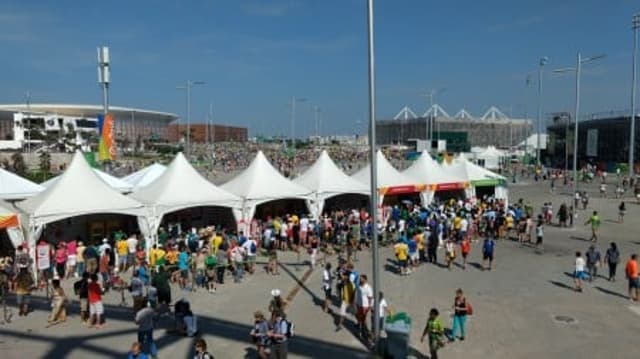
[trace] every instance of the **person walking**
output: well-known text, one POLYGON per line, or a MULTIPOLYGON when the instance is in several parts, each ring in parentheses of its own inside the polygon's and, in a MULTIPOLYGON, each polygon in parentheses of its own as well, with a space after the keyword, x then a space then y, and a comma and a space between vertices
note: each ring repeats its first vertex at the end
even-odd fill
POLYGON ((567 219, 568 221, 569 212, 566 203, 563 203, 560 207, 558 211, 557 215, 559 222, 559 226, 563 227, 567 227, 567 219))
POLYGON ((51 313, 48 319, 48 323, 47 327, 64 322, 65 322, 67 318, 66 307, 67 298, 63 288, 61 288, 60 283, 60 279, 54 279, 52 282, 53 289, 52 306, 51 313))
POLYGON ((491 270, 493 261, 494 259, 494 254, 495 242, 492 237, 487 237, 484 239, 483 246, 483 270, 491 270), (487 263, 488 261, 488 266, 486 265, 487 263))
POLYGON ((537 222, 535 231, 536 233, 536 251, 541 251, 543 247, 544 229, 544 222, 541 215, 540 215, 537 222))
POLYGON ((625 269, 625 273, 628 280, 628 285, 629 299, 632 301, 638 301, 638 288, 640 284, 639 281, 639 275, 637 259, 637 254, 632 254, 626 264, 625 269))
POLYGON ((452 263, 454 262, 456 255, 455 246, 453 241, 450 237, 445 243, 445 249, 446 261, 447 269, 450 270, 452 269, 452 263))
POLYGON ((439 312, 436 308, 432 308, 429 313, 429 318, 426 324, 421 337, 421 343, 424 342, 425 336, 428 336, 428 340, 430 355, 430 359, 438 359, 438 350, 444 346, 444 343, 442 339, 444 335, 444 326, 441 319, 439 317, 439 312))
POLYGON ((471 250, 471 245, 470 240, 468 236, 465 236, 462 241, 461 246, 460 244, 461 250, 461 254, 463 261, 462 267, 464 271, 466 269, 467 259, 468 256, 471 250))
POLYGON ((576 254, 575 265, 574 276, 575 290, 578 292, 582 292, 582 281, 584 278, 586 274, 585 273, 585 261, 583 257, 582 256, 581 252, 577 251, 576 254))
POLYGON ((269 332, 269 326, 264 315, 262 311, 255 311, 254 314, 254 327, 251 331, 250 334, 254 343, 256 346, 257 355, 259 359, 267 359, 268 357, 267 349, 270 343, 269 332))
POLYGON ((367 324, 367 318, 374 300, 374 293, 368 282, 368 277, 364 274, 360 275, 359 285, 356 292, 357 319, 361 337, 366 341, 370 338, 370 333, 367 324))
POLYGON ((586 260, 587 268, 589 276, 589 282, 592 282, 597 276, 598 267, 602 265, 602 261, 600 251, 594 246, 596 245, 591 245, 586 253, 586 260))
POLYGON ((616 272, 617 268, 620 258, 620 254, 617 247, 616 243, 612 242, 606 252, 605 257, 605 261, 608 265, 609 271, 609 275, 608 280, 615 283, 616 272))
POLYGON ((196 340, 195 347, 195 354, 193 358, 194 359, 214 359, 213 355, 210 354, 207 350, 207 344, 205 340, 200 338, 201 339, 196 340))
POLYGON ((150 354, 152 358, 157 358, 157 347, 154 341, 153 336, 154 323, 155 311, 151 307, 147 306, 138 311, 135 316, 135 322, 138 326, 137 333, 138 342, 141 344, 144 349, 144 351, 150 354))
POLYGON ((624 223, 624 216, 626 212, 626 206, 624 201, 621 201, 621 202, 618 207, 619 212, 618 215, 618 221, 620 224, 624 223))
POLYGON ((331 263, 327 262, 325 266, 323 273, 322 284, 323 290, 325 294, 325 299, 323 303, 323 311, 326 313, 330 311, 330 307, 332 296, 332 285, 333 277, 331 273, 331 263))
POLYGON ((468 314, 468 309, 466 297, 465 297, 461 288, 456 290, 453 307, 454 312, 453 315, 453 323, 451 335, 449 339, 450 343, 456 340, 456 334, 459 330, 460 334, 459 339, 464 342, 465 336, 465 330, 466 318, 468 314))
POLYGON ((285 319, 284 313, 281 311, 275 311, 275 318, 272 330, 270 330, 268 334, 272 341, 271 352, 271 358, 276 359, 286 359, 288 354, 288 340, 287 336, 288 330, 288 324, 285 319))
POLYGON ((601 221, 597 211, 593 211, 593 213, 589 220, 585 221, 585 225, 591 224, 591 229, 592 235, 590 239, 593 242, 597 242, 598 238, 598 232, 600 225, 601 221))

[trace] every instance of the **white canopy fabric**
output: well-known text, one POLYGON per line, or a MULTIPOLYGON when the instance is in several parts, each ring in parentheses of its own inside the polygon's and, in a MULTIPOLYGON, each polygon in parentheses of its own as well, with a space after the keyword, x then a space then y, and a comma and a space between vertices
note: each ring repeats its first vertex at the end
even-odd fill
POLYGON ((495 187, 495 197, 498 199, 508 200, 508 189, 506 185, 507 181, 505 177, 472 163, 472 162, 466 160, 462 160, 449 167, 448 170, 456 176, 464 176, 469 181, 470 185, 468 188, 468 197, 476 197, 476 187, 481 186, 491 186, 495 187))
POLYGON ((4 169, 0 168, 0 199, 9 200, 21 200, 32 196, 43 191, 44 187, 32 182, 4 169))
POLYGON ((476 158, 484 161, 484 167, 491 169, 496 169, 500 167, 500 160, 506 156, 503 152, 497 149, 493 146, 489 146, 483 151, 476 154, 476 158))
POLYGON ((17 203, 17 207, 30 217, 30 225, 42 225, 62 219, 75 216, 98 213, 118 213, 138 216, 145 214, 142 204, 121 194, 103 181, 91 170, 82 153, 78 151, 74 156, 68 168, 59 178, 56 182, 39 194, 21 202, 17 203))
POLYGON ((134 192, 140 188, 144 187, 148 185, 154 181, 164 173, 167 167, 157 163, 155 163, 138 171, 130 174, 120 179, 130 185, 131 185, 134 192))
MULTIPOLYGON (((131 193, 133 186, 126 182, 120 179, 98 169, 92 168, 93 172, 102 180, 108 185, 122 193, 131 193)), ((61 175, 58 175, 40 184, 46 188, 50 187, 60 179, 61 175)))
POLYGON ((423 151, 421 155, 416 159, 412 165, 402 173, 414 179, 417 183, 421 183, 427 185, 425 189, 421 194, 421 199, 424 205, 429 205, 432 201, 435 193, 439 188, 437 187, 453 189, 463 188, 467 180, 463 176, 454 174, 448 170, 452 165, 441 166, 435 161, 431 157, 427 151, 423 151))
MULTIPOLYGON (((414 179, 400 172, 388 162, 380 150, 376 153, 377 163, 377 186, 380 194, 379 199, 379 203, 382 203, 384 196, 385 189, 395 187, 414 187, 417 185, 422 185, 422 183, 418 182, 414 179)), ((353 178, 369 186, 371 185, 370 174, 371 170, 370 163, 351 176, 353 178)))
POLYGON ((156 233, 162 218, 165 214, 189 207, 214 206, 229 207, 235 211, 234 215, 239 216, 242 202, 241 198, 218 187, 204 178, 187 160, 182 153, 178 154, 160 177, 130 195, 134 199, 148 206, 151 210, 148 226, 151 234, 156 233))
POLYGON ((324 149, 318 159, 304 172, 292 181, 311 190, 314 197, 314 203, 311 207, 312 211, 312 215, 316 218, 320 215, 324 207, 325 202, 328 198, 343 194, 356 194, 369 195, 369 188, 365 184, 350 177, 341 170, 336 165, 324 149))
POLYGON ((242 217, 244 222, 250 221, 255 213, 256 206, 269 201, 290 198, 302 199, 308 201, 312 200, 312 191, 300 185, 289 180, 283 176, 270 164, 268 160, 260 150, 248 167, 238 175, 226 183, 221 186, 221 188, 242 198, 243 202, 242 209, 243 216, 242 217))

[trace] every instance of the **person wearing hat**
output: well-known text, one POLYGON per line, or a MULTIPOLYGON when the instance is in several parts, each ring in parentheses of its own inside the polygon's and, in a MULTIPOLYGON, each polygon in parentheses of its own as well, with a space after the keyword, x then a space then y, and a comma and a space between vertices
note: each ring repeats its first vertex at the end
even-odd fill
POLYGON ((282 297, 281 299, 281 291, 278 289, 273 289, 271 292, 272 299, 271 300, 268 308, 272 315, 272 320, 275 319, 276 312, 279 312, 284 313, 285 308, 287 303, 286 302, 282 297))

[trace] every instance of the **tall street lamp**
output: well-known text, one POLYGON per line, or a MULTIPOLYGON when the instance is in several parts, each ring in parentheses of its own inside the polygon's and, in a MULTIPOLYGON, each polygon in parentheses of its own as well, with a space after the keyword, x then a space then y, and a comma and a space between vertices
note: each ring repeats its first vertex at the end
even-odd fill
POLYGON ((187 123, 185 147, 185 151, 187 155, 191 155, 190 154, 191 145, 190 147, 191 138, 190 127, 191 123, 190 119, 191 109, 191 88, 195 85, 203 85, 206 83, 203 81, 197 81, 187 80, 184 86, 178 86, 175 88, 187 91, 186 92, 186 119, 187 123))
POLYGON ((300 102, 301 103, 306 101, 309 99, 303 98, 297 98, 294 96, 292 96, 291 103, 291 141, 292 147, 295 151, 295 132, 296 110, 296 103, 300 102))
POLYGON ((578 142, 579 132, 578 134, 579 124, 580 96, 580 84, 581 68, 582 64, 594 61, 606 57, 606 55, 600 55, 584 58, 581 55, 578 51, 575 68, 569 68, 557 69, 552 72, 557 73, 575 72, 576 76, 576 80, 575 89, 576 93, 575 104, 574 123, 573 168, 573 194, 577 193, 578 187, 577 160, 578 156, 578 142))
MULTIPOLYGON (((369 112, 369 143, 370 159, 371 163, 370 168, 370 212, 375 224, 378 218, 377 168, 376 151, 375 105, 375 82, 374 27, 373 0, 367 0, 367 7, 368 48, 368 90, 369 112)), ((378 294, 380 290, 378 241, 377 230, 372 231, 372 272, 374 299, 373 307, 376 317, 380 299, 378 294)), ((373 341, 376 349, 379 349, 380 327, 380 320, 373 320, 373 341)))
POLYGON ((635 174, 634 167, 635 141, 635 126, 636 112, 635 114, 636 84, 637 79, 636 66, 637 61, 636 59, 637 53, 638 31, 640 27, 640 13, 634 15, 632 19, 633 38, 632 69, 632 78, 631 101, 630 129, 629 152, 629 176, 631 180, 635 174))
MULTIPOLYGON (((433 140, 433 130, 435 122, 436 112, 433 107, 434 103, 434 96, 441 94, 446 91, 446 88, 440 88, 438 89, 432 89, 427 93, 422 96, 429 98, 429 107, 428 111, 432 111, 428 119, 425 115, 425 139, 429 139, 429 148, 431 147, 431 143, 433 140)), ((438 132, 438 138, 439 136, 439 130, 438 132)))
POLYGON ((545 56, 539 59, 538 78, 538 98, 537 121, 537 128, 536 159, 536 164, 539 165, 541 164, 540 150, 541 144, 541 140, 540 138, 542 130, 542 79, 543 67, 549 62, 549 58, 545 56))

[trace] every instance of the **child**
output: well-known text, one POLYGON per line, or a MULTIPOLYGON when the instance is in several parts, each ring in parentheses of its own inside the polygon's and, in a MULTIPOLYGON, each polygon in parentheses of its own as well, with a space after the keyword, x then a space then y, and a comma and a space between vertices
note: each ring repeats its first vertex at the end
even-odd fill
POLYGON ((88 291, 89 306, 90 318, 90 327, 102 328, 102 316, 104 313, 104 309, 101 296, 104 291, 103 288, 99 282, 97 274, 93 273, 89 278, 88 291))

